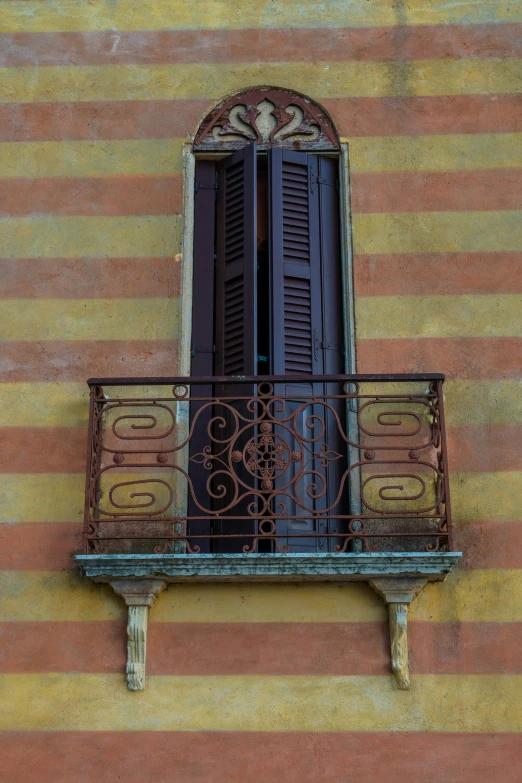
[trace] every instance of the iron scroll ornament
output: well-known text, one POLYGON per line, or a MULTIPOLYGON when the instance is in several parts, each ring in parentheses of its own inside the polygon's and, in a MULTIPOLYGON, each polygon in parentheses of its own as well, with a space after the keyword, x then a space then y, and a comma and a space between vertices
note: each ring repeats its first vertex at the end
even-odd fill
POLYGON ((194 148, 196 152, 203 151, 234 150, 255 142, 260 150, 276 146, 291 149, 320 151, 339 150, 339 141, 334 126, 324 110, 306 98, 290 91, 274 88, 261 88, 244 92, 225 100, 212 110, 202 123, 195 139, 194 148))
POLYGON ((405 537, 429 551, 444 551, 451 547, 447 495, 447 469, 443 455, 440 385, 430 383, 429 388, 382 391, 355 383, 340 383, 327 394, 282 395, 264 378, 256 396, 247 392, 239 409, 237 392, 207 397, 191 396, 188 384, 176 384, 171 393, 154 398, 106 397, 101 386, 93 387, 91 418, 91 457, 89 462, 85 533, 87 552, 118 551, 118 547, 151 546, 156 554, 168 550, 169 545, 182 545, 188 553, 198 553, 198 540, 245 538, 244 553, 256 552, 259 540, 267 539, 277 552, 289 551, 283 540, 289 536, 277 529, 282 519, 294 526, 290 539, 298 544, 300 537, 332 540, 333 552, 344 553, 354 540, 367 552, 384 551, 405 537), (231 532, 192 534, 187 527, 195 521, 216 519, 223 521, 256 519, 259 527, 249 535, 231 532), (341 504, 354 470, 360 471, 361 510, 353 514, 341 504), (350 438, 336 401, 353 404, 360 440, 350 438), (174 511, 174 496, 184 486, 193 502, 193 513, 174 511), (199 405, 188 429, 173 427, 173 423, 195 399, 199 405), (185 450, 199 432, 204 437, 199 449, 189 455, 185 450), (346 464, 342 455, 347 446, 357 450, 359 458, 346 464), (193 483, 190 465, 199 465, 202 487, 193 483), (316 526, 324 522, 344 526, 326 534, 316 526), (333 450, 326 439, 338 432, 342 448, 333 450), (298 532, 299 525, 313 521, 313 531, 298 532), (330 476, 330 465, 338 466, 330 476))

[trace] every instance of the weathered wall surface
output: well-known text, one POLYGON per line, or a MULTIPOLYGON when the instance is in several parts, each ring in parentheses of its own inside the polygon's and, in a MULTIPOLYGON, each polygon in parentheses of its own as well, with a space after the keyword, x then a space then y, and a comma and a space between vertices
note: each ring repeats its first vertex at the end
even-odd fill
POLYGON ((480 783, 521 781, 522 675, 521 376, 522 232, 519 212, 522 181, 521 5, 507 0, 371 0, 245 2, 162 0, 5 0, 0 3, 0 285, 1 379, 0 436, 0 659, 2 780, 8 783, 110 783, 114 781, 381 783, 480 783), (77 578, 71 558, 80 546, 88 375, 169 375, 177 371, 181 179, 181 148, 207 110, 226 94, 259 83, 300 90, 325 105, 350 149, 359 371, 379 372, 445 371, 457 544, 465 550, 464 565, 443 585, 430 585, 412 607, 411 640, 412 691, 393 691, 389 670, 384 607, 366 586, 172 586, 151 611, 148 689, 131 695, 124 685, 124 608, 109 591, 77 578))

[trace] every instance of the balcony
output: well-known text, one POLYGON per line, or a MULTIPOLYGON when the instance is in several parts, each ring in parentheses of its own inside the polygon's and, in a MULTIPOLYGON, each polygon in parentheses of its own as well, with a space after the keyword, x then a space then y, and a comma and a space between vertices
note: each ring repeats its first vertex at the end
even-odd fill
POLYGON ((91 389, 83 555, 76 557, 84 573, 96 581, 110 582, 129 604, 138 591, 148 590, 147 607, 168 583, 187 581, 317 581, 366 580, 393 606, 406 606, 427 582, 443 579, 460 556, 453 549, 441 375, 297 376, 276 377, 97 379, 88 381, 91 389))

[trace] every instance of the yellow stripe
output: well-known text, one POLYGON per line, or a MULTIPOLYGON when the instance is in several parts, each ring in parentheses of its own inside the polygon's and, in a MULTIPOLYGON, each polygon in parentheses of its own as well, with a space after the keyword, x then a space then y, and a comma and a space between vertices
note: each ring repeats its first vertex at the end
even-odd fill
MULTIPOLYGON (((88 386, 83 383, 40 383, 5 383, 0 385, 0 426, 58 427, 63 426, 86 427, 88 418, 88 386)), ((522 382, 517 380, 498 380, 471 382, 449 379, 444 384, 446 419, 449 425, 470 424, 522 423, 522 382)), ((156 387, 133 387, 128 395, 153 397, 161 394, 156 387)), ((121 387, 117 394, 122 395, 121 387)), ((400 391, 398 386, 394 389, 400 391)))
POLYGON ((63 176, 92 177, 145 174, 146 175, 164 175, 181 172, 183 139, 132 139, 127 140, 26 142, 6 142, 0 144, 0 171, 2 177, 25 177, 30 178, 63 176))
POLYGON ((178 215, 168 216, 121 217, 72 217, 38 216, 23 218, 7 218, 0 221, 0 243, 3 257, 16 258, 62 257, 66 258, 89 257, 128 257, 167 256, 180 252, 181 246, 180 239, 181 221, 178 215))
POLYGON ((85 478, 80 474, 0 474, 0 522, 68 522, 81 520, 83 516, 84 490, 85 478))
POLYGON ((510 471, 494 473, 488 472, 466 473, 450 472, 450 485, 453 516, 456 524, 477 521, 520 521, 522 505, 522 472, 510 471))
POLYGON ((4 300, 0 309, 0 339, 32 341, 39 340, 141 340, 174 339, 178 337, 178 299, 168 299, 150 298, 146 299, 108 299, 70 300, 60 299, 26 300, 4 300))
POLYGON ((430 212, 389 214, 385 213, 355 214, 353 218, 354 249, 356 253, 383 253, 477 251, 522 251, 522 212, 515 211, 491 212, 467 212, 430 212))
MULTIPOLYGON (((364 583, 324 584, 302 583, 293 585, 273 584, 186 584, 171 586, 151 610, 150 622, 340 622, 345 623, 384 620, 387 610, 379 597, 364 583)), ((21 622, 34 621, 101 621, 122 616, 124 606, 109 588, 96 586, 74 572, 5 572, 0 572, 0 615, 4 621, 21 622)), ((522 622, 522 570, 492 570, 456 571, 443 583, 430 584, 414 602, 410 610, 412 619, 450 622, 522 622)))
POLYGON ((168 100, 184 98, 206 98, 215 100, 253 84, 275 84, 322 98, 346 97, 423 96, 453 95, 519 92, 521 88, 522 60, 508 58, 504 60, 491 58, 401 62, 355 62, 277 63, 211 64, 82 66, 50 66, 34 68, 2 68, 0 98, 1 102, 129 100, 168 100))
MULTIPOLYGON (((89 391, 86 383, 36 382, 38 383, 8 383, 0 384, 0 426, 61 427, 59 426, 78 427, 87 426, 88 418, 88 403, 89 391)), ((171 386, 135 386, 127 388, 119 387, 115 392, 118 397, 130 397, 151 398, 171 395, 171 386)), ((107 393, 112 394, 111 387, 105 387, 107 393)))
POLYGON ((507 0, 486 3, 468 0, 456 3, 445 0, 424 0, 420 3, 398 5, 394 0, 374 0, 370 3, 362 3, 357 0, 331 0, 327 3, 307 5, 297 0, 274 0, 255 3, 242 2, 239 9, 224 0, 201 0, 194 4, 181 0, 142 0, 138 4, 131 0, 93 0, 87 4, 70 0, 50 0, 44 3, 37 0, 26 0, 20 3, 13 0, 2 9, 0 32, 23 32, 127 30, 206 29, 239 29, 265 27, 349 27, 473 23, 522 21, 522 11, 518 3, 507 0))
POLYGON ((3 675, 0 679, 3 707, 0 717, 0 730, 50 731, 213 731, 354 731, 514 732, 522 729, 522 676, 482 675, 416 675, 411 691, 396 691, 387 677, 371 676, 177 676, 149 677, 145 691, 129 695, 123 675, 119 674, 37 674, 3 675))
MULTIPOLYGON (((0 426, 58 427, 63 426, 86 427, 88 419, 88 386, 83 383, 39 383, 5 383, 0 385, 0 426)), ((522 423, 522 380, 498 380, 471 382, 449 379, 444 384, 446 418, 448 425, 473 424, 522 423)), ((150 387, 134 387, 129 394, 152 397, 159 394, 157 389, 150 387)), ((119 389, 117 394, 121 395, 123 390, 119 389)))
POLYGON ((456 571, 451 574, 444 583, 433 586, 429 585, 418 597, 411 606, 410 615, 412 620, 447 622, 469 621, 478 622, 522 622, 522 570, 492 570, 456 571))
POLYGON ((508 380, 502 381, 496 380, 475 382, 447 380, 444 385, 444 396, 447 422, 451 425, 466 424, 522 423, 522 380, 508 380))
POLYGON ((437 337, 513 337, 522 335, 522 295, 463 295, 459 296, 386 296, 365 297, 356 300, 357 335, 359 339, 387 338, 437 337))
POLYGON ((5 383, 0 385, 0 426, 53 427, 65 426, 70 427, 86 427, 88 420, 88 403, 89 391, 86 383, 45 383, 5 383))
MULTIPOLYGON (((183 139, 132 139, 127 140, 23 142, 0 142, 0 169, 2 177, 24 177, 31 178, 61 176, 93 177, 141 174, 150 175, 166 175, 181 172, 183 139)), ((350 140, 350 167, 353 172, 402 171, 501 168, 522 167, 522 134, 514 133, 480 134, 404 137, 357 137, 350 140)))
MULTIPOLYGON (((457 381, 449 378, 444 384, 445 414, 446 421, 449 426, 468 424, 479 424, 522 423, 522 380, 512 380, 457 381)), ((417 394, 423 389, 419 382, 401 383, 386 383, 386 392, 393 394, 417 394)), ((383 383, 363 382, 360 387, 362 394, 382 394, 383 383)))
POLYGON ((352 172, 418 171, 444 171, 456 169, 491 169, 514 168, 522 166, 522 133, 499 133, 497 134, 480 134, 397 137, 357 137, 349 140, 350 164, 352 172))
MULTIPOLYGON (((83 509, 84 476, 78 474, 0 474, 0 522, 50 522, 73 521, 82 517, 83 509)), ((522 504, 522 473, 503 471, 496 473, 463 473, 451 472, 450 477, 452 503, 455 521, 459 524, 470 521, 519 521, 522 504)))
MULTIPOLYGON (((295 585, 247 584, 243 585, 205 584, 197 585, 185 584, 172 586, 153 607, 150 614, 151 622, 359 622, 384 619, 386 615, 384 604, 370 588, 363 584, 308 584, 295 585)), ((89 580, 83 579, 75 572, 0 572, 0 616, 5 621, 101 621, 124 615, 124 604, 114 594, 111 588, 100 589, 89 580)))
POLYGON ((109 585, 96 585, 89 580, 81 577, 77 571, 35 572, 27 571, 5 572, 0 572, 0 583, 3 589, 0 598, 0 617, 2 622, 63 621, 121 620, 125 618, 125 606, 109 585))
MULTIPOLYGON (((4 257, 49 257, 114 256, 131 257, 172 255, 180 250, 180 217, 173 216, 119 217, 72 217, 38 216, 26 218, 7 218, 0 221, 0 241, 4 257)), ((381 213, 357 214, 353 219, 355 253, 368 253, 522 250, 522 213, 515 211, 498 212, 463 212, 381 213)))

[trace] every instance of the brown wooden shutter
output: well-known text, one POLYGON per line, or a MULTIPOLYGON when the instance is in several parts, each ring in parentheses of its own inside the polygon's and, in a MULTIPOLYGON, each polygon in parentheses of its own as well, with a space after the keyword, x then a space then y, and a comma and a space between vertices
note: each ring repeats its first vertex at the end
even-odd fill
POLYGON ((193 280, 192 346, 191 375, 195 377, 212 376, 214 369, 214 258, 215 237, 216 165, 213 161, 203 160, 196 163, 195 177, 194 220, 195 229, 193 249, 194 255, 193 280))
POLYGON ((320 346, 322 340, 319 205, 317 178, 317 157, 301 153, 273 148, 269 156, 270 222, 270 283, 272 314, 271 358, 273 374, 323 374, 323 364, 320 346))
MULTIPOLYGON (((255 375, 257 371, 257 246, 256 226, 257 214, 257 172, 256 145, 252 144, 237 151, 218 165, 218 186, 216 252, 216 349, 215 372, 217 376, 255 375)), ((255 534, 258 521, 249 517, 248 509, 255 496, 249 496, 225 513, 221 520, 214 520, 213 531, 218 534, 255 534), (244 519, 225 519, 240 516, 244 519)), ((229 539, 214 540, 213 552, 241 552, 245 544, 252 545, 252 539, 238 537, 229 539)), ((255 394, 255 385, 229 384, 215 386, 215 393, 244 397, 255 394)), ((224 416, 226 426, 220 437, 234 435, 235 423, 231 413, 218 407, 214 414, 224 416)), ((234 494, 234 486, 220 474, 215 485, 222 484, 226 489, 223 504, 234 494)), ((233 401, 234 408, 248 419, 252 414, 248 412, 246 400, 233 401)), ((236 449, 242 450, 252 431, 248 430, 233 443, 236 449)), ((248 485, 252 482, 244 467, 238 465, 236 473, 248 485)), ((217 499, 214 506, 218 511, 221 501, 217 499)))
MULTIPOLYGON (((277 392, 295 398, 295 407, 311 394, 320 397, 328 391, 336 393, 337 389, 309 380, 304 376, 340 373, 343 369, 342 349, 343 335, 339 218, 337 187, 337 160, 275 148, 269 151, 270 283, 272 312, 271 325, 271 372, 276 375, 303 375, 303 382, 278 383, 277 392)), ((334 539, 292 538, 292 532, 305 534, 307 530, 318 532, 337 532, 336 522, 328 528, 325 520, 314 519, 287 503, 289 516, 302 514, 301 519, 278 522, 278 532, 289 537, 282 541, 290 545, 292 551, 312 551, 319 545, 319 552, 333 547, 334 539)), ((328 477, 330 490, 315 503, 314 513, 327 507, 335 497, 345 460, 333 464, 328 477)), ((310 415, 326 416, 324 406, 312 404, 302 412, 299 429, 304 434, 310 415)), ((327 425, 330 448, 344 453, 345 447, 332 426, 327 425)), ((342 420, 345 413, 341 408, 338 412, 342 420)))
POLYGON ((325 374, 340 374, 344 372, 344 329, 342 295, 342 274, 340 244, 340 224, 338 174, 338 160, 317 155, 318 171, 320 242, 322 311, 322 338, 323 366, 325 374))
MULTIPOLYGON (((330 158, 318 156, 319 213, 320 229, 323 338, 322 347, 324 374, 341 374, 345 371, 344 354, 344 329, 342 295, 342 274, 340 244, 340 222, 338 176, 338 160, 330 158)), ((325 439, 332 450, 345 455, 344 459, 331 462, 328 469, 328 486, 324 503, 328 506, 334 503, 343 474, 348 465, 346 444, 340 436, 338 428, 333 416, 329 415, 325 419, 326 433, 325 439)), ((344 401, 331 399, 329 403, 336 412, 341 423, 346 427, 346 407, 344 401)), ((343 520, 329 520, 328 533, 341 533, 347 530, 347 522, 343 520)), ((346 491, 337 509, 337 514, 349 514, 348 485, 346 483, 346 491)), ((324 392, 333 396, 341 391, 339 384, 324 384, 324 392)), ((330 552, 336 544, 343 544, 343 538, 327 540, 330 552)))
POLYGON ((217 241, 216 266, 216 352, 215 375, 255 375, 257 370, 256 285, 257 270, 256 255, 256 145, 252 144, 237 151, 218 165, 217 241))

